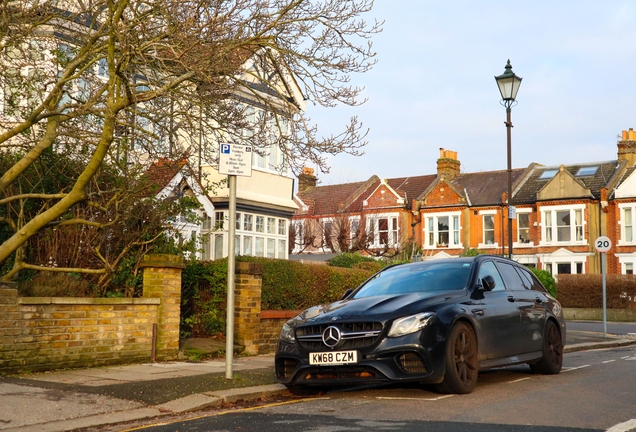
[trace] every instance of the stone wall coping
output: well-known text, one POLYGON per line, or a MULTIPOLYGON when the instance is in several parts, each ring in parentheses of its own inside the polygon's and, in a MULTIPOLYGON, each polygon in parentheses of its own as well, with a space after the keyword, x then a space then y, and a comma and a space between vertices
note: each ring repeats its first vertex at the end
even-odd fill
POLYGON ((176 268, 183 269, 187 266, 184 263, 184 258, 178 255, 164 254, 150 254, 143 257, 143 262, 139 264, 141 268, 147 267, 170 268, 176 268))
POLYGON ((235 268, 235 274, 243 274, 260 275, 264 275, 264 268, 263 264, 250 262, 237 262, 235 268))
POLYGON ((261 312, 261 319, 291 319, 303 311, 300 310, 295 311, 293 310, 287 310, 283 311, 279 310, 265 310, 261 312))
POLYGON ((161 304, 161 298, 85 298, 63 297, 19 297, 17 300, 19 304, 27 305, 50 304, 62 304, 71 305, 75 304, 88 305, 157 305, 161 304))

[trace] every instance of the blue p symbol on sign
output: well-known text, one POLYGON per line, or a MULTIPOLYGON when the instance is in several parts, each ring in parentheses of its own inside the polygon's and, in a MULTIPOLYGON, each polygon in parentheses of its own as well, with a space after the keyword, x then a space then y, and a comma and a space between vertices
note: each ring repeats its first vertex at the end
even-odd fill
POLYGON ((221 153, 226 154, 230 154, 230 145, 228 144, 221 144, 221 153))

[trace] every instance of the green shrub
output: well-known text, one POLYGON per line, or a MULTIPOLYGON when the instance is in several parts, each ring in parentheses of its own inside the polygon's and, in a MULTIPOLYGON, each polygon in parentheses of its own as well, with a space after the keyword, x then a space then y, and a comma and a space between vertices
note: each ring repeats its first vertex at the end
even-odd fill
POLYGON ((545 270, 541 270, 534 268, 530 267, 529 270, 531 270, 543 285, 550 294, 555 298, 557 298, 557 287, 554 278, 550 272, 545 270))
POLYGON ((190 262, 182 272, 181 325, 181 335, 186 336, 210 336, 225 332, 226 322, 227 267, 227 259, 208 262, 190 262))
POLYGON ((378 262, 374 258, 354 253, 344 252, 333 257, 328 263, 329 265, 334 267, 353 268, 355 264, 365 262, 378 262))
POLYGON ((471 257, 487 253, 476 248, 466 248, 460 253, 459 257, 471 257))
MULTIPOLYGON (((340 268, 323 265, 303 264, 295 261, 239 256, 236 262, 255 262, 263 265, 264 269, 261 302, 261 310, 301 310, 315 305, 329 303, 339 300, 347 289, 357 287, 376 271, 372 270, 340 268)), ((210 262, 190 262, 183 271, 182 285, 181 332, 183 336, 205 336, 214 335, 225 330, 227 279, 227 258, 210 262)))

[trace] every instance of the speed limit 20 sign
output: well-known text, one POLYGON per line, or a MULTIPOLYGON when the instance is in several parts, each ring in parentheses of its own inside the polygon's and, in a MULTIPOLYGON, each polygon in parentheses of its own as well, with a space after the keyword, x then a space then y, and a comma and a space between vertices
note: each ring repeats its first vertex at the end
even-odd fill
POLYGON ((609 251, 612 245, 611 241, 608 237, 604 236, 599 236, 595 241, 595 247, 598 252, 604 253, 609 251))

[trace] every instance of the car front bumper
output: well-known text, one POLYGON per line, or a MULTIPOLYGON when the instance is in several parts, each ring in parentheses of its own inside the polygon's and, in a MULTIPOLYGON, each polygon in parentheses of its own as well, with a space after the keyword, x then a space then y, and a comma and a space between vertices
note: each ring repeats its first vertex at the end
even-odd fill
POLYGON ((354 364, 319 366, 310 364, 309 359, 310 351, 305 350, 296 343, 290 343, 279 340, 275 363, 276 376, 279 382, 288 386, 333 385, 358 385, 366 383, 400 382, 413 381, 425 383, 440 383, 444 375, 444 339, 429 328, 407 335, 395 338, 384 338, 376 345, 358 350, 358 361, 354 364))

